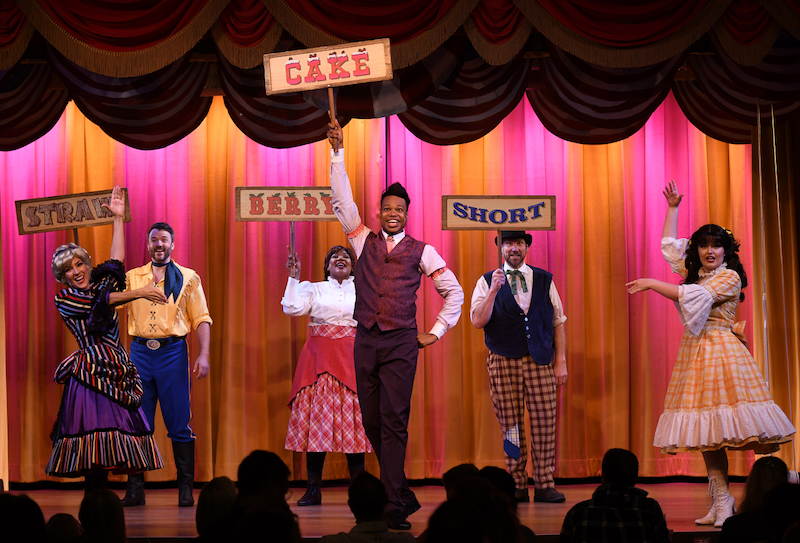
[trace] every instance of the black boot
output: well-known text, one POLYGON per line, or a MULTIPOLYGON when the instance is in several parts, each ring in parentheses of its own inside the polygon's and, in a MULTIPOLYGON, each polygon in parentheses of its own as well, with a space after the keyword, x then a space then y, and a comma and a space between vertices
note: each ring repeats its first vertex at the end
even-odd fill
POLYGON ((306 493, 298 500, 297 505, 300 506, 304 506, 321 505, 321 480, 320 476, 310 475, 308 477, 308 484, 306 493))
POLYGON ((193 493, 192 495, 194 480, 194 460, 195 444, 194 440, 187 442, 178 442, 173 440, 172 442, 175 462, 177 470, 177 483, 179 494, 179 501, 178 505, 181 507, 192 507, 194 503, 193 493))
POLYGON ((145 495, 144 491, 145 479, 143 473, 132 473, 128 476, 126 493, 125 497, 121 500, 123 507, 130 507, 134 506, 145 505, 145 495))
POLYGON ((365 471, 365 453, 347 453, 346 457, 350 474, 350 483, 354 480, 359 473, 365 471))

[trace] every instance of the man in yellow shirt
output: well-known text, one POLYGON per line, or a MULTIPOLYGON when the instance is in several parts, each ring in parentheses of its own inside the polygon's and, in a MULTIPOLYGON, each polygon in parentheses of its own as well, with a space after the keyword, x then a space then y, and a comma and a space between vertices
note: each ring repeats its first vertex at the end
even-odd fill
MULTIPOLYGON (((192 493, 194 478, 194 435, 190 426, 191 414, 190 397, 191 385, 186 337, 193 327, 197 331, 201 349, 192 369, 198 379, 208 376, 211 319, 199 275, 193 270, 178 265, 170 258, 174 246, 174 231, 167 223, 159 222, 152 225, 148 232, 147 243, 152 262, 128 271, 126 277, 128 290, 134 290, 151 283, 164 292, 168 303, 160 304, 143 299, 127 303, 128 331, 132 339, 130 356, 140 374, 143 386, 142 407, 148 421, 153 429, 156 405, 160 401, 164 422, 173 445, 179 493, 179 506, 186 507, 195 505, 192 493)), ((124 506, 144 505, 144 475, 139 473, 129 475, 127 492, 123 502, 124 506)))

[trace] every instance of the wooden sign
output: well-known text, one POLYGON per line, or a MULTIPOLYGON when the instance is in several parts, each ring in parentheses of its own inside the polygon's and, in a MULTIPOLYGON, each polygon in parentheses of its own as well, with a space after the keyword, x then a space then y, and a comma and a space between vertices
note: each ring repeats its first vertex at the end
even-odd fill
POLYGON ((534 196, 522 195, 518 196, 466 195, 442 195, 442 230, 555 230, 555 196, 534 196))
POLYGON ((377 40, 340 44, 264 55, 264 67, 266 95, 294 92, 392 79, 393 75, 391 61, 389 38, 377 40))
POLYGON ((261 187, 235 187, 235 205, 236 221, 337 221, 332 206, 332 192, 330 187, 289 187, 283 186, 261 187))
MULTIPOLYGON (((22 235, 79 228, 109 224, 113 223, 113 214, 101 204, 110 204, 112 190, 99 191, 16 201, 16 208, 19 234, 22 235)), ((125 201, 125 215, 124 222, 131 222, 127 189, 122 188, 125 201)))

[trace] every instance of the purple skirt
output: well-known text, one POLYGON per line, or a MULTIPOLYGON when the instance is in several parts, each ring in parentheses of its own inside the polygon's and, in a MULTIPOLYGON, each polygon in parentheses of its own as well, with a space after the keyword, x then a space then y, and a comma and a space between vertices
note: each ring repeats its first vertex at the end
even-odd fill
POLYGON ((65 386, 64 395, 54 436, 54 448, 46 468, 46 474, 64 477, 79 477, 94 469, 108 469, 118 473, 128 473, 163 468, 163 461, 141 407, 130 411, 73 378, 65 386))

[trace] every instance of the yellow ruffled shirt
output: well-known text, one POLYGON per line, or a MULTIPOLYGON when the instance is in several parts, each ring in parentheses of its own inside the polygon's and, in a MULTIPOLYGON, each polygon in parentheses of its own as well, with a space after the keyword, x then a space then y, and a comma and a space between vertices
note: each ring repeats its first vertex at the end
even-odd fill
MULTIPOLYGON (((204 322, 212 323, 200 278, 196 272, 175 263, 183 277, 183 286, 176 303, 171 297, 166 304, 159 304, 143 298, 127 303, 128 335, 146 338, 163 338, 173 336, 184 336, 204 322)), ((129 270, 126 274, 126 290, 133 290, 144 287, 153 280, 152 262, 143 266, 129 270)), ((164 291, 164 279, 156 285, 160 290, 164 291)))

